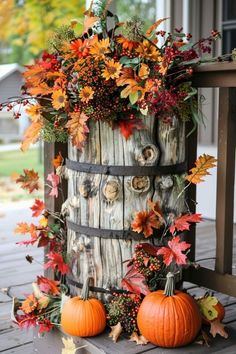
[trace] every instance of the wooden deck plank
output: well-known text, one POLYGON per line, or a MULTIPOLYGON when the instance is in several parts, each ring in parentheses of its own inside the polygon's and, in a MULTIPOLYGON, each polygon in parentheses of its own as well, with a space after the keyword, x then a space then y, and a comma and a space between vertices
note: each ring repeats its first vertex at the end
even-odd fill
POLYGON ((10 349, 30 343, 32 343, 33 339, 33 335, 32 330, 27 331, 19 329, 11 329, 5 330, 0 332, 0 353, 10 349))
MULTIPOLYGON (((5 354, 30 354, 37 353, 34 350, 34 348, 33 343, 27 343, 29 344, 25 344, 14 348, 9 349, 4 351, 5 354)), ((46 353, 45 353, 43 354, 48 354, 46 353)), ((39 352, 38 354, 40 354, 39 352)))

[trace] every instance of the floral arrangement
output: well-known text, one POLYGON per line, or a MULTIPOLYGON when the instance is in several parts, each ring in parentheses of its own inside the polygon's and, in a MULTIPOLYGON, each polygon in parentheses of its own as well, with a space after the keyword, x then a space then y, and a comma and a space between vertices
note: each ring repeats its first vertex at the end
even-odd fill
MULTIPOLYGON (((134 18, 124 23, 120 23, 117 18, 108 9, 109 2, 103 1, 92 2, 90 7, 85 13, 84 32, 78 36, 76 32, 76 21, 72 21, 71 26, 59 28, 49 42, 50 46, 50 52, 43 52, 42 57, 32 65, 27 65, 23 75, 25 80, 24 91, 25 96, 3 104, 9 110, 19 103, 27 106, 26 112, 31 117, 31 124, 25 134, 21 150, 26 150, 31 143, 35 143, 40 137, 47 141, 54 141, 65 142, 69 136, 74 144, 81 150, 86 140, 90 122, 104 121, 113 129, 118 128, 127 139, 134 129, 141 129, 145 127, 145 116, 154 115, 169 118, 174 115, 184 121, 193 119, 194 125, 199 121, 197 109, 196 89, 191 85, 191 78, 194 67, 204 61, 203 54, 211 52, 211 45, 220 36, 218 31, 213 31, 209 37, 202 39, 195 43, 191 43, 191 35, 176 29, 174 33, 167 33, 157 28, 165 19, 160 19, 144 32, 144 23, 139 18, 134 18), (107 21, 108 17, 113 23, 108 29, 107 21)), ((16 111, 15 118, 19 118, 21 114, 16 111)))
MULTIPOLYGON (((122 24, 108 9, 108 4, 99 0, 85 12, 84 33, 78 37, 75 30, 76 22, 72 21, 71 26, 60 28, 50 40, 51 51, 43 53, 41 58, 34 65, 29 65, 23 75, 25 79, 24 97, 6 103, 9 110, 19 103, 27 106, 27 112, 31 118, 31 124, 26 131, 21 147, 23 151, 40 138, 49 141, 65 142, 69 138, 78 149, 83 149, 92 122, 105 122, 113 129, 118 128, 127 140, 135 129, 145 129, 145 121, 150 115, 161 116, 168 120, 174 115, 184 121, 193 119, 193 129, 198 121, 196 90, 192 86, 191 79, 193 67, 203 61, 202 54, 210 52, 213 41, 220 36, 216 30, 207 38, 191 44, 191 35, 177 30, 172 34, 157 30, 158 26, 167 19, 160 19, 144 32, 142 20, 135 18, 122 24), (108 28, 107 21, 108 16, 114 24, 108 28)), ((137 317, 144 300, 158 289, 162 288, 168 274, 178 274, 183 267, 191 265, 187 255, 192 245, 182 240, 182 233, 190 228, 192 223, 197 223, 202 220, 201 215, 192 213, 189 209, 185 214, 177 216, 170 212, 164 214, 156 200, 148 200, 146 210, 137 210, 130 227, 134 232, 143 234, 146 239, 158 234, 158 244, 154 246, 147 241, 137 245, 132 259, 128 260, 126 274, 121 283, 124 292, 110 294, 110 300, 105 304, 107 315, 107 324, 112 327, 111 337, 115 342, 122 331, 128 333, 137 344, 145 344, 149 341, 141 335, 137 317)), ((40 217, 38 224, 19 223, 15 232, 22 234, 30 234, 30 239, 20 243, 25 245, 34 244, 40 247, 47 247, 46 261, 43 269, 53 269, 55 273, 55 280, 39 276, 33 286, 33 293, 14 305, 15 321, 20 327, 39 326, 39 333, 50 331, 54 325, 61 325, 61 311, 68 292, 65 286, 65 275, 71 271, 65 248, 66 232, 66 203, 63 204, 61 212, 55 213, 46 209, 43 201, 37 199, 31 208, 34 217, 40 217)), ((177 198, 176 202, 190 185, 202 182, 209 169, 215 166, 216 160, 211 156, 202 154, 185 178, 186 184, 177 198)), ((214 299, 210 301, 205 299, 198 302, 201 311, 209 321, 213 337, 217 333, 228 336, 218 318, 218 310, 214 308, 214 318, 207 315, 218 302, 214 299)), ((64 159, 60 153, 52 162, 55 170, 47 176, 50 197, 58 197, 63 170, 64 159)), ((23 174, 15 181, 31 193, 38 188, 38 174, 32 170, 25 169, 23 174)), ((168 279, 164 295, 173 297, 174 289, 170 279, 168 279)), ((27 260, 32 263, 33 258, 28 255, 27 260)), ((83 299, 89 300, 88 292, 83 299)))

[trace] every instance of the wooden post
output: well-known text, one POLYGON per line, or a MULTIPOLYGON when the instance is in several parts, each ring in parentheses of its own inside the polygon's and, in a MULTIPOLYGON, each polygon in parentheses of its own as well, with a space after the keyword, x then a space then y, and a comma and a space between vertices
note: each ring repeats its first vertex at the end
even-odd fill
POLYGON ((223 274, 225 273, 232 274, 232 257, 233 235, 233 221, 234 199, 235 156, 236 134, 236 88, 220 88, 219 118, 218 127, 218 158, 217 181, 217 193, 216 216, 216 263, 215 267, 216 271, 223 274))

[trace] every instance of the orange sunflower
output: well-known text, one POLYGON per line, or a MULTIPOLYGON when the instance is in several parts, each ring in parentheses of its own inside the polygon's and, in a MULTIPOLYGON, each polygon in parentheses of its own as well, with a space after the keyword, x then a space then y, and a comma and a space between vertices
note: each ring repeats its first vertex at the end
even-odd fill
POLYGON ((137 47, 138 43, 139 42, 132 41, 122 36, 120 37, 118 37, 117 40, 118 43, 121 44, 123 49, 129 49, 127 50, 131 51, 135 48, 137 47))
POLYGON ((105 68, 102 72, 102 78, 103 76, 106 80, 119 78, 119 76, 121 72, 122 66, 119 62, 115 62, 114 59, 112 59, 110 60, 105 62, 105 68))
POLYGON ((70 46, 72 51, 73 51, 76 56, 80 59, 85 58, 89 53, 88 45, 88 41, 87 40, 77 39, 76 40, 72 42, 70 46))
POLYGON ((79 94, 79 96, 82 102, 88 103, 89 100, 93 99, 94 91, 90 86, 84 86, 86 87, 82 88, 79 94))
POLYGON ((58 110, 61 108, 65 107, 65 106, 67 102, 67 96, 64 90, 58 89, 60 90, 55 90, 52 95, 52 104, 55 109, 58 110))
POLYGON ((136 50, 136 51, 141 57, 154 61, 158 61, 158 62, 162 61, 162 58, 159 51, 155 46, 155 45, 146 40, 145 39, 142 43, 141 42, 136 50))
POLYGON ((34 104, 36 105, 32 105, 26 109, 26 113, 28 114, 33 122, 39 122, 41 118, 41 106, 38 104, 34 104))
POLYGON ((93 44, 90 49, 90 54, 93 56, 97 59, 104 59, 106 54, 110 53, 110 47, 109 49, 110 42, 109 38, 108 38, 97 41, 93 44))
POLYGON ((33 295, 35 294, 31 294, 22 302, 21 309, 22 309, 24 313, 28 314, 32 312, 37 308, 38 304, 38 302, 35 296, 33 295))

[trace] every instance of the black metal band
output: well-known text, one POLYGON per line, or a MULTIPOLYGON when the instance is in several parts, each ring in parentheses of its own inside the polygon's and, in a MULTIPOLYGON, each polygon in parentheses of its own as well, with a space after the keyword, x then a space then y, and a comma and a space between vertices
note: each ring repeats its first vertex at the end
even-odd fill
POLYGON ((137 240, 137 241, 141 240, 145 240, 145 238, 143 235, 130 230, 114 230, 110 229, 96 228, 79 225, 67 219, 67 225, 68 229, 70 229, 81 234, 82 234, 94 237, 98 237, 106 239, 116 239, 133 240, 137 240))
MULTIPOLYGON (((114 288, 108 290, 103 288, 91 286, 89 286, 89 290, 93 292, 106 293, 104 294, 121 293, 128 293, 128 291, 122 289, 118 289, 114 288)), ((66 277, 67 283, 78 288, 82 289, 83 285, 83 284, 78 282, 73 279, 68 275, 66 277)))
POLYGON ((66 167, 69 169, 80 172, 95 174, 100 174, 116 176, 154 176, 158 175, 181 174, 187 172, 187 163, 185 162, 180 163, 173 165, 159 166, 161 165, 149 166, 134 166, 112 165, 102 165, 96 164, 82 163, 68 159, 66 159, 66 167))

